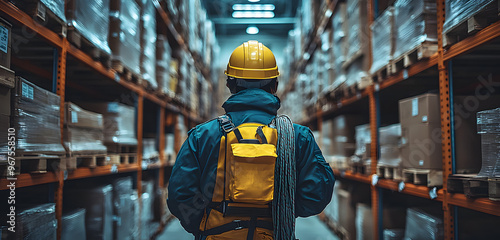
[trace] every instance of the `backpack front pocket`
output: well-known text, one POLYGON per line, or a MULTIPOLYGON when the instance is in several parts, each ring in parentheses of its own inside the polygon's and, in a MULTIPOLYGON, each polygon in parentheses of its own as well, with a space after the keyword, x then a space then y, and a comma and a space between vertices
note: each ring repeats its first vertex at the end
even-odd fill
POLYGON ((229 180, 229 197, 232 201, 237 202, 261 204, 268 204, 273 200, 274 184, 274 176, 275 164, 277 156, 276 151, 276 147, 272 144, 255 144, 235 143, 231 145, 234 159, 231 162, 229 180))

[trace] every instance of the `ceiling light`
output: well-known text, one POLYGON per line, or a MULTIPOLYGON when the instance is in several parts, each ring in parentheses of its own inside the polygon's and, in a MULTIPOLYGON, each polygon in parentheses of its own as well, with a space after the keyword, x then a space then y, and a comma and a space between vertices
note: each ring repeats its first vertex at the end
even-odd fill
POLYGON ((274 12, 268 11, 235 11, 232 13, 232 17, 235 18, 274 18, 275 15, 274 12))
POLYGON ((250 26, 246 29, 246 33, 248 34, 252 34, 251 35, 257 34, 259 33, 259 29, 255 26, 250 26))
POLYGON ((260 2, 260 0, 247 0, 250 2, 254 2, 252 3, 259 2, 260 2))
POLYGON ((238 11, 271 11, 275 10, 275 5, 271 4, 235 4, 232 6, 233 10, 238 11))

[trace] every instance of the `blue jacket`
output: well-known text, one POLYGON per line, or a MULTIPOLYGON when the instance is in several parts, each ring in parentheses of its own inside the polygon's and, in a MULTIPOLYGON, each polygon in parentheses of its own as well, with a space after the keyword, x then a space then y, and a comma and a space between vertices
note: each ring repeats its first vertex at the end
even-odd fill
MULTIPOLYGON (((199 231, 199 225, 204 213, 204 210, 211 201, 215 183, 220 143, 223 132, 220 128, 217 120, 212 120, 197 126, 189 131, 187 139, 182 146, 178 154, 177 159, 172 171, 168 187, 168 206, 170 210, 180 221, 185 230, 196 235, 199 231)), ((335 180, 332 170, 325 160, 309 128, 300 125, 294 124, 296 144, 297 183, 296 196, 296 216, 306 217, 320 213, 331 200, 335 180)), ((269 124, 276 115, 280 105, 279 98, 260 89, 247 89, 231 96, 222 106, 230 117, 236 126, 249 122, 269 124)))

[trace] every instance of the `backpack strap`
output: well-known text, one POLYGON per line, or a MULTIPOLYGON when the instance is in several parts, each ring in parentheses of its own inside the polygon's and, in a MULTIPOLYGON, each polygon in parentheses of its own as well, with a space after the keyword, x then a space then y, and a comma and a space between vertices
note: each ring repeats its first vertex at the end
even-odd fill
POLYGON ((234 124, 228 115, 221 115, 223 116, 219 116, 217 119, 221 127, 225 132, 226 133, 228 133, 234 130, 235 129, 235 125, 234 124))

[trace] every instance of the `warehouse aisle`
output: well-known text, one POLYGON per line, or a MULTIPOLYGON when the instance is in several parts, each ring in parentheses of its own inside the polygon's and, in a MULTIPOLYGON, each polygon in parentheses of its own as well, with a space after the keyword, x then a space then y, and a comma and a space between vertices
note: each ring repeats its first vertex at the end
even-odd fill
MULTIPOLYGON (((338 240, 339 238, 330 232, 326 226, 321 222, 317 216, 313 216, 308 218, 298 218, 296 224, 296 238, 300 240, 338 240)), ((156 239, 161 240, 167 240, 171 239, 180 240, 193 240, 194 238, 192 235, 187 233, 182 227, 177 218, 169 224, 161 235, 156 239)))

